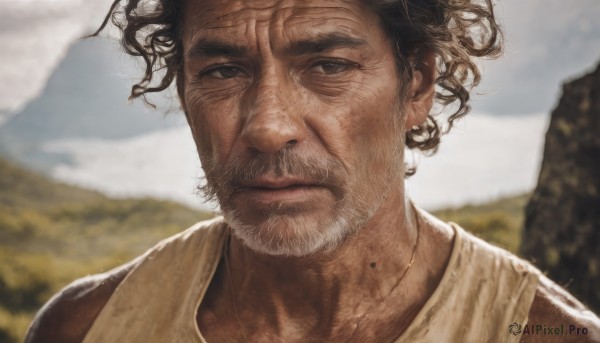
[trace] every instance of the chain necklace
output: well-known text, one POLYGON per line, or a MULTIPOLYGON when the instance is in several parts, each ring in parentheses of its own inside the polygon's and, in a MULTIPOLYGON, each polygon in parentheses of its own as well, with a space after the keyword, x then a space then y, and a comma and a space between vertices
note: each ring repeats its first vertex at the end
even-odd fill
MULTIPOLYGON (((351 341, 357 333, 363 320, 367 318, 370 313, 376 308, 380 306, 399 286, 407 274, 414 262, 417 248, 420 236, 420 228, 418 219, 414 205, 411 203, 416 225, 417 235, 408 265, 396 283, 387 294, 376 303, 371 306, 368 310, 363 313, 356 323, 356 326, 351 335, 351 341)), ((239 315, 233 291, 233 285, 231 279, 231 273, 228 258, 229 248, 231 237, 231 233, 227 240, 224 256, 226 267, 228 282, 230 286, 230 294, 232 301, 232 305, 235 316, 244 338, 244 342, 248 342, 247 333, 239 315)))
POLYGON ((414 213, 417 235, 415 242, 408 265, 396 283, 387 294, 376 303, 371 306, 359 319, 356 323, 356 326, 351 336, 351 341, 355 337, 362 322, 373 310, 381 305, 388 297, 391 294, 396 290, 403 280, 407 274, 414 262, 417 248, 420 236, 420 228, 418 219, 414 205, 413 206, 411 201, 411 206, 414 213))

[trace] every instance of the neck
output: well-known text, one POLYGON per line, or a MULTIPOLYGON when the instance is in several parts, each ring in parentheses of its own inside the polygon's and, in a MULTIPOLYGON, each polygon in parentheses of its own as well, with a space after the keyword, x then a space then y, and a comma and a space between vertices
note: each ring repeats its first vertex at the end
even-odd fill
POLYGON ((353 332, 371 312, 385 313, 379 307, 384 299, 396 298, 394 291, 408 287, 416 280, 407 269, 415 251, 418 234, 418 227, 413 208, 401 192, 389 196, 376 213, 358 233, 348 238, 333 251, 302 257, 282 257, 259 254, 249 249, 232 235, 228 256, 232 296, 242 317, 248 307, 255 316, 258 308, 260 315, 271 326, 280 327, 286 322, 303 323, 303 331, 328 331, 333 337, 337 328, 341 332, 353 332))

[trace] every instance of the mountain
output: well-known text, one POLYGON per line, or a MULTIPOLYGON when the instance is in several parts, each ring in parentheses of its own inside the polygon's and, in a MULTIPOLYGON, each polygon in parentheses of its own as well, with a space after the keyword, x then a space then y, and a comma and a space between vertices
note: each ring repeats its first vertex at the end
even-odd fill
POLYGON ((54 140, 74 137, 115 139, 129 137, 156 130, 182 125, 185 121, 183 116, 178 110, 178 101, 168 99, 162 95, 154 96, 150 99, 158 106, 158 110, 147 108, 141 100, 131 103, 127 101, 131 85, 141 73, 133 59, 123 53, 117 51, 117 43, 103 38, 93 38, 78 41, 71 47, 66 56, 53 73, 48 82, 45 89, 38 98, 32 101, 20 112, 12 116, 4 125, 0 126, 0 150, 10 158, 42 170, 50 166, 58 160, 68 160, 67 156, 58 156, 44 152, 42 148, 43 143, 54 140))

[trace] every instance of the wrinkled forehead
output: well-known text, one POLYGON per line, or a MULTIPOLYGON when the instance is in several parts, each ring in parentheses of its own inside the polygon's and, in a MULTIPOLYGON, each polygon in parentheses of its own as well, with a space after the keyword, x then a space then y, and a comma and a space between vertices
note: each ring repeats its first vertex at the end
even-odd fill
POLYGON ((184 6, 183 29, 184 47, 203 39, 218 39, 230 41, 240 44, 251 42, 251 37, 256 34, 257 27, 268 30, 272 45, 283 41, 307 39, 323 34, 338 33, 359 38, 382 38, 372 36, 377 35, 373 27, 379 27, 377 15, 357 0, 204 0, 186 0, 184 6))

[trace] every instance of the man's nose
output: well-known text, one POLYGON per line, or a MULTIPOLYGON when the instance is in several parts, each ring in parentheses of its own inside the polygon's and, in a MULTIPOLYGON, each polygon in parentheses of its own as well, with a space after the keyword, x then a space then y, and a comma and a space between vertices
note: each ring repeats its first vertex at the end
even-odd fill
POLYGON ((269 83, 265 82, 264 83, 255 85, 254 92, 251 92, 248 106, 242 131, 242 137, 245 143, 249 148, 257 150, 264 153, 274 153, 293 146, 303 141, 306 135, 306 131, 303 119, 299 112, 300 108, 294 108, 292 99, 293 95, 280 83, 273 82, 269 83))

